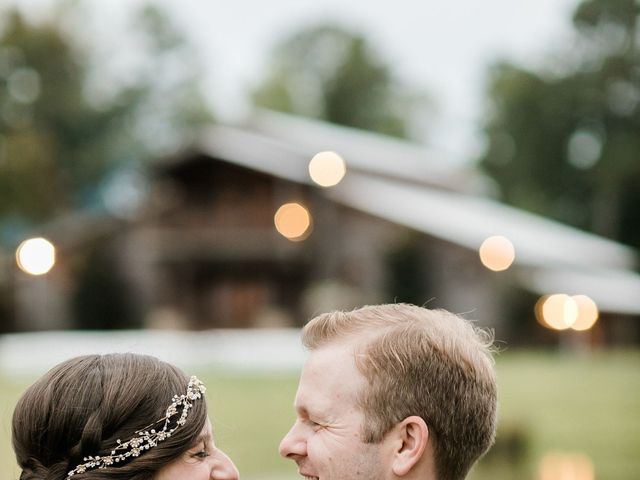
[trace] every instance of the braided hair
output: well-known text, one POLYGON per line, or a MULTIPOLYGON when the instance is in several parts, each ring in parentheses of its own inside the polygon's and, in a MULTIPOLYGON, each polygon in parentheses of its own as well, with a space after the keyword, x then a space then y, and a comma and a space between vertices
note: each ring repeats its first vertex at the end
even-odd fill
MULTIPOLYGON (((125 440, 133 437, 137 431, 165 416, 165 411, 173 396, 184 391, 189 381, 189 376, 176 367, 151 356, 129 353, 75 357, 57 365, 27 389, 18 402, 13 415, 12 430, 12 441, 18 464, 22 470, 19 480, 65 480, 69 471, 83 462, 84 457, 109 454, 119 439, 125 440)), ((207 420, 206 402, 200 401, 194 403, 186 423, 169 438, 136 458, 102 469, 96 469, 74 475, 74 480, 150 480, 159 469, 184 453, 198 437, 207 420)))

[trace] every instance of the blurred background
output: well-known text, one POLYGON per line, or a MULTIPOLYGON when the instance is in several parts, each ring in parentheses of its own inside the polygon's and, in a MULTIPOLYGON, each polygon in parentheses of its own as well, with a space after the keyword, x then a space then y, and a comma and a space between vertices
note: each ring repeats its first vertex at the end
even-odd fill
POLYGON ((496 445, 473 472, 473 480, 634 480, 640 477, 640 127, 639 4, 634 0, 577 0, 454 2, 313 2, 237 0, 232 6, 213 2, 4 0, 0 14, 0 480, 15 480, 19 475, 10 446, 11 413, 22 390, 51 366, 71 356, 90 352, 133 351, 154 354, 206 379, 217 443, 236 461, 245 480, 297 479, 295 464, 278 458, 277 445, 293 420, 292 402, 304 354, 298 342, 299 328, 316 313, 371 303, 406 302, 451 310, 494 330, 499 348, 500 423, 496 445))

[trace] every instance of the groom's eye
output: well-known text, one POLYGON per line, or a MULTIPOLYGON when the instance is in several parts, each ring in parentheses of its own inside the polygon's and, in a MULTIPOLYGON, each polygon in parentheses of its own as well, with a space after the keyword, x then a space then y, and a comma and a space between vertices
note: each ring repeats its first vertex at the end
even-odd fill
POLYGON ((322 427, 323 425, 312 419, 307 419, 306 421, 309 426, 315 430, 316 430, 322 427))

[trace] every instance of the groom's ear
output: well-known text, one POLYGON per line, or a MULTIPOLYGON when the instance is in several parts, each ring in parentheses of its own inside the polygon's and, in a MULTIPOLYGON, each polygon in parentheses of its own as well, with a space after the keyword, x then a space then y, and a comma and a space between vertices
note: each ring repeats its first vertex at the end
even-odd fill
POLYGON ((406 475, 416 468, 426 454, 429 437, 429 429, 424 420, 418 416, 411 416, 406 418, 395 426, 392 432, 393 437, 392 442, 392 469, 395 475, 401 477, 406 475))

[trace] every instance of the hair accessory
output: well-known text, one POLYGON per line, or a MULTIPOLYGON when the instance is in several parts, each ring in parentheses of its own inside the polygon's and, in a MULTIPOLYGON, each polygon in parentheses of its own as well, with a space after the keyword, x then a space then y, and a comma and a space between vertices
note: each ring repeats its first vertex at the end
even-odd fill
POLYGON ((103 469, 126 460, 130 457, 137 457, 147 450, 170 437, 174 431, 185 424, 188 413, 193 401, 202 397, 206 390, 205 385, 195 376, 191 376, 186 393, 180 396, 175 395, 167 409, 164 417, 134 433, 134 437, 124 443, 117 439, 117 446, 112 449, 109 455, 99 456, 89 456, 84 458, 84 462, 68 472, 66 480, 77 474, 84 473, 88 470, 96 468, 103 469), (180 416, 175 422, 175 426, 169 428, 171 418, 177 415, 181 406, 180 416), (163 421, 162 429, 158 430, 150 428, 163 421))

